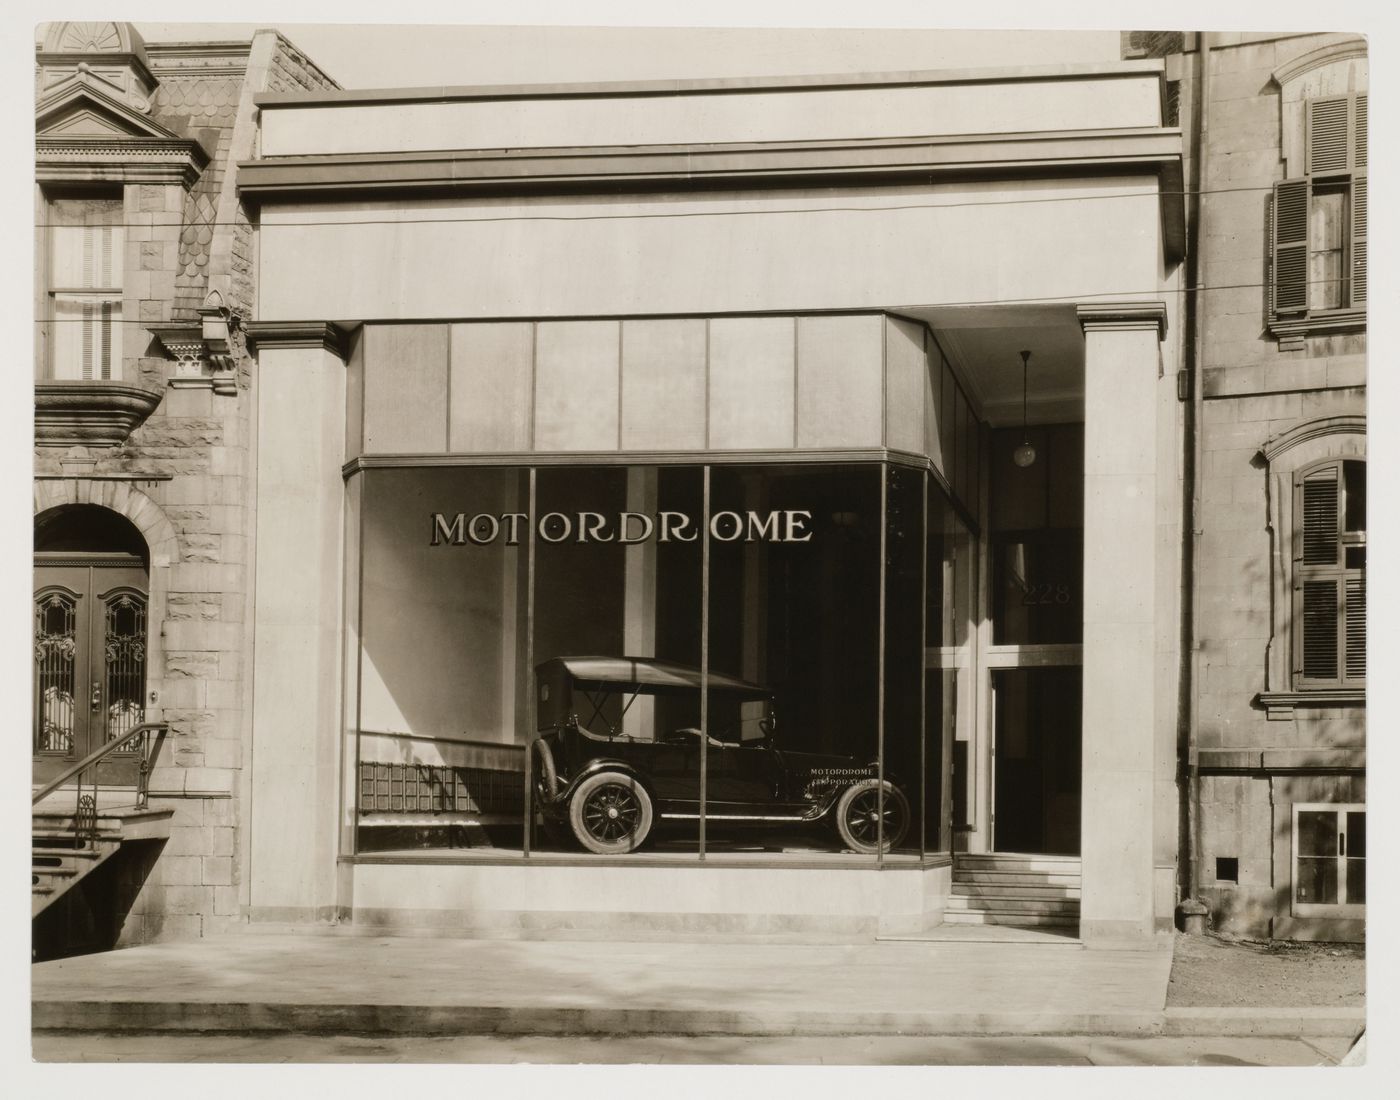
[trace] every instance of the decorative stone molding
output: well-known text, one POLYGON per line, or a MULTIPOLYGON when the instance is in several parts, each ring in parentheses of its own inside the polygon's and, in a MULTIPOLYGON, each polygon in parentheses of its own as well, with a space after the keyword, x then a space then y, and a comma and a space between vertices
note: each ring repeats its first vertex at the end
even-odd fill
POLYGON ((158 77, 181 76, 243 76, 247 72, 251 44, 246 41, 211 42, 151 43, 146 46, 147 61, 151 71, 158 77))
POLYGON ((46 380, 35 384, 35 435, 38 446, 59 446, 86 445, 109 446, 121 444, 149 417, 161 401, 162 392, 118 382, 95 380, 46 380))
POLYGON ((36 174, 39 182, 113 181, 178 184, 190 188, 209 162, 209 155, 196 140, 187 139, 150 120, 82 73, 42 97, 36 109, 36 174))
POLYGON ((1127 330, 1156 329, 1160 341, 1165 335, 1167 326, 1165 302, 1160 301, 1131 301, 1121 302, 1081 304, 1076 307, 1077 316, 1084 331, 1127 330))
POLYGON ((157 337, 166 354, 176 362, 175 374, 168 381, 172 388, 210 388, 218 395, 233 396, 237 394, 237 368, 239 317, 226 307, 218 291, 211 291, 199 309, 200 321, 152 327, 150 331, 157 337))
POLYGON ((1367 44, 1364 38, 1357 37, 1327 44, 1291 60, 1273 71, 1272 80, 1281 87, 1307 72, 1323 65, 1342 60, 1367 57, 1367 44))
POLYGON ((255 321, 248 323, 245 330, 247 346, 252 353, 269 348, 292 348, 321 347, 335 355, 343 361, 348 357, 348 331, 331 322, 282 321, 255 321))
POLYGON ((1257 704, 1265 709, 1267 721, 1291 720, 1295 717, 1295 708, 1334 707, 1365 707, 1365 692, 1361 689, 1339 689, 1335 690, 1317 690, 1305 692, 1282 691, 1262 692, 1257 696, 1257 704))
POLYGON ((136 110, 145 113, 150 111, 150 96, 157 83, 148 68, 144 42, 131 23, 103 22, 58 22, 49 25, 37 57, 40 73, 39 96, 43 98, 77 78, 85 78, 101 85, 115 97, 136 110))
POLYGON ((1298 425, 1267 440, 1259 451, 1268 462, 1272 463, 1282 454, 1300 444, 1329 435, 1366 435, 1366 417, 1358 415, 1345 415, 1318 419, 1298 425))
POLYGON ((1366 331, 1366 308, 1282 319, 1270 318, 1268 322, 1268 331, 1277 338, 1280 353, 1306 350, 1306 337, 1310 335, 1324 335, 1343 332, 1366 331))

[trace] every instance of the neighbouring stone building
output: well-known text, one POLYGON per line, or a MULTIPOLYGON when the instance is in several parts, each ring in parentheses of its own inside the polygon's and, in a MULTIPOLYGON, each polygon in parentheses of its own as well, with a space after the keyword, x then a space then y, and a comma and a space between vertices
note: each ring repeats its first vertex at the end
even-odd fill
POLYGON ((1149 44, 1168 54, 1168 73, 1179 78, 1181 123, 1188 136, 1188 178, 1200 193, 1192 234, 1196 258, 1187 355, 1194 363, 1195 514, 1189 626, 1192 657, 1186 780, 1196 801, 1183 845, 1184 889, 1208 905, 1218 928, 1283 938, 1360 939, 1364 932, 1365 874, 1367 118, 1368 68, 1366 40, 1350 34, 1208 34, 1149 44))
MULTIPOLYGON (((44 28, 37 55, 36 141, 35 576, 36 671, 32 733, 36 784, 148 716, 169 722, 169 734, 150 780, 150 820, 108 821, 132 840, 128 855, 90 873, 36 921, 36 946, 197 936, 241 916, 247 895, 246 751, 250 710, 254 420, 250 395, 251 361, 242 330, 254 307, 254 232, 238 194, 236 162, 254 153, 257 127, 255 94, 336 86, 278 33, 261 31, 250 41, 146 44, 128 23, 57 23, 44 28)), ((121 753, 103 765, 103 810, 134 779, 132 754, 121 753)), ((73 795, 40 807, 72 815, 73 795)))

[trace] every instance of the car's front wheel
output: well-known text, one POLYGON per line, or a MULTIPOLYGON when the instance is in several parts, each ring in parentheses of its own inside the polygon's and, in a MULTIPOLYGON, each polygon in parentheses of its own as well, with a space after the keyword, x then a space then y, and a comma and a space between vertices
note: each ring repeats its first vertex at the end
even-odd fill
POLYGON ((601 772, 585 779, 572 794, 569 806, 570 825, 576 838, 585 849, 598 854, 624 854, 635 850, 645 841, 652 827, 653 809, 650 796, 635 778, 618 772, 601 772))
POLYGON ((909 804, 902 792, 887 780, 883 783, 884 792, 882 801, 880 780, 870 778, 855 784, 846 790, 838 800, 835 812, 835 823, 842 842, 854 852, 872 854, 882 850, 888 852, 900 843, 908 829, 910 818, 909 804))

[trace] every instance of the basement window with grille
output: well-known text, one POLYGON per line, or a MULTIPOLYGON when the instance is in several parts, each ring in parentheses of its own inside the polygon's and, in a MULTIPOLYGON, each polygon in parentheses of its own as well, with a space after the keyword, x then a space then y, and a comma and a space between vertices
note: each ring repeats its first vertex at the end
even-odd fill
POLYGON ((1270 328, 1281 340, 1299 346, 1303 335, 1312 331, 1360 327, 1364 322, 1367 293, 1367 94, 1360 93, 1311 99, 1305 104, 1304 176, 1274 183, 1271 222, 1270 328))

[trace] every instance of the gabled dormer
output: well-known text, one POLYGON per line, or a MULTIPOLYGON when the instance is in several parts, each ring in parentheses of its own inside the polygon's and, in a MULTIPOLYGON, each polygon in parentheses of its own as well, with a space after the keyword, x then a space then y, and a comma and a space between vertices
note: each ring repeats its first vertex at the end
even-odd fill
POLYGON ((150 118, 151 97, 158 84, 146 65, 143 42, 129 23, 60 23, 49 27, 36 57, 36 223, 41 229, 36 251, 36 442, 46 446, 122 444, 159 404, 165 385, 142 366, 151 362, 152 326, 168 321, 185 199, 211 159, 198 142, 182 136, 150 118))
POLYGON ((136 54, 120 54, 123 64, 102 66, 81 54, 40 52, 39 98, 36 107, 36 160, 40 184, 105 180, 156 182, 191 187, 210 158, 197 141, 182 137, 151 119, 149 94, 156 84, 136 54))

